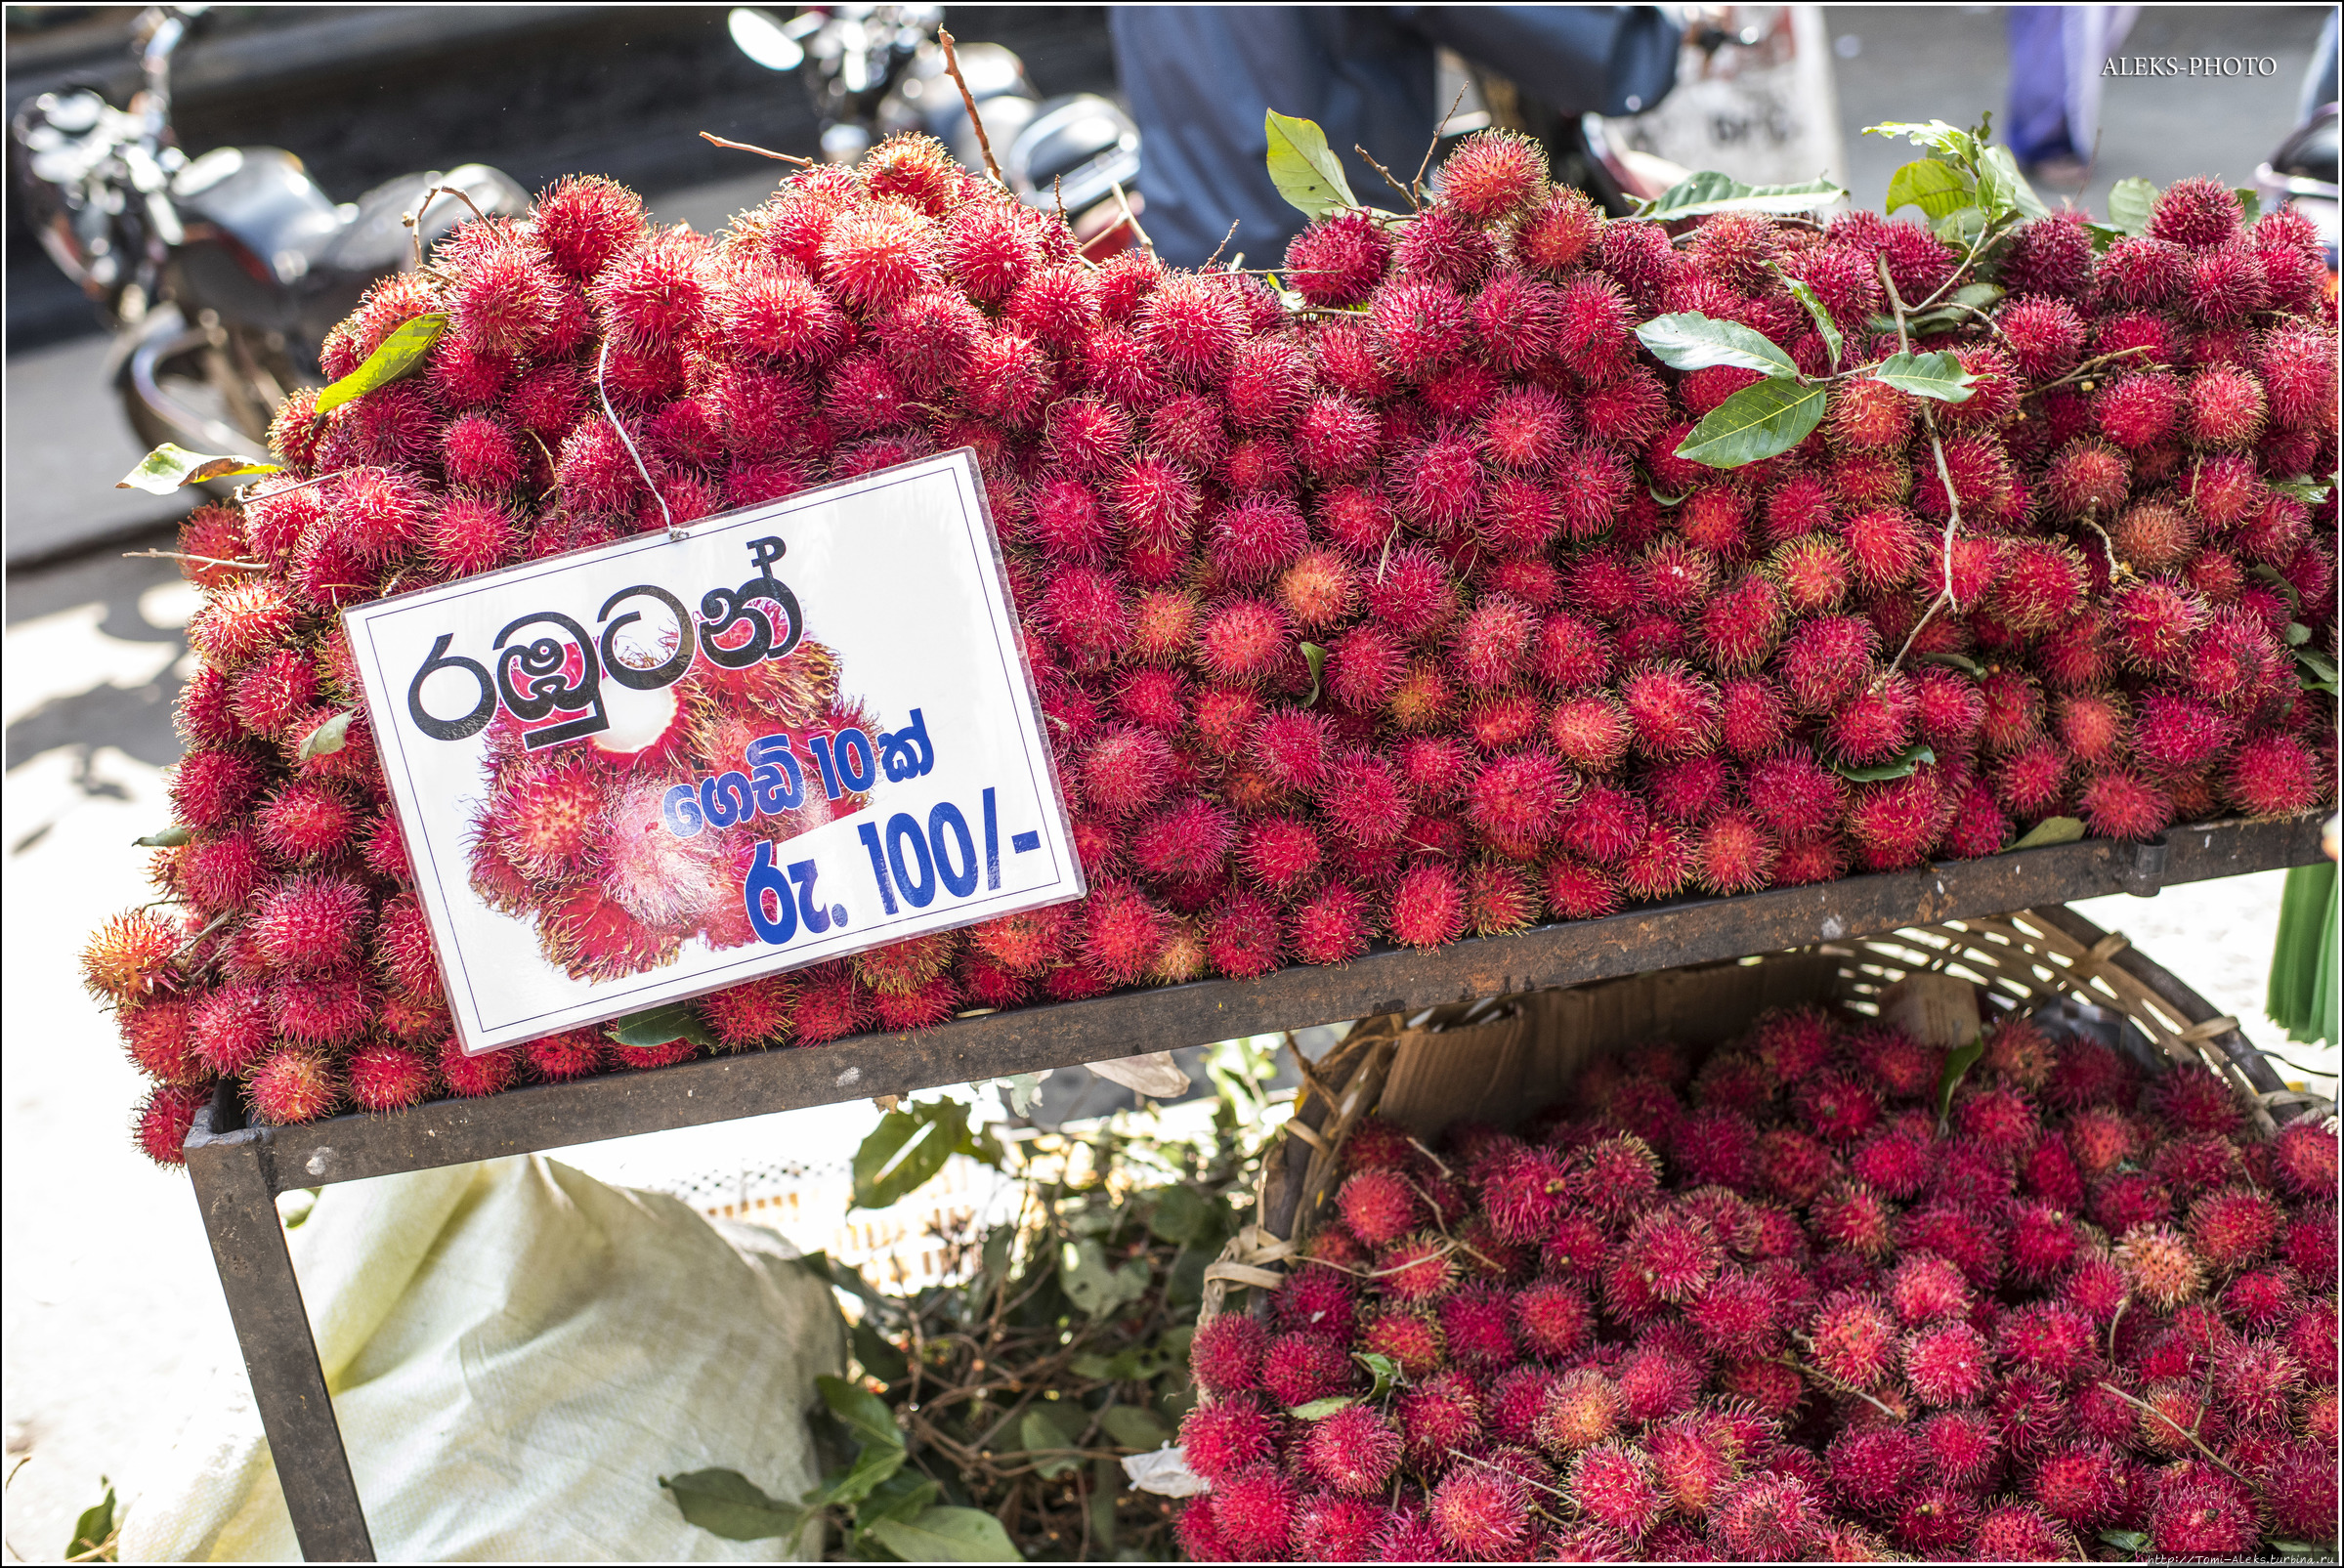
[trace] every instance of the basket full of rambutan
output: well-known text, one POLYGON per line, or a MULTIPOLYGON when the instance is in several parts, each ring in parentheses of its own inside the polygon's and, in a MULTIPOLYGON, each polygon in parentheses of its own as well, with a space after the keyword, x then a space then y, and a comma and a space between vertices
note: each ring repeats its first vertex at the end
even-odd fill
POLYGON ((1195 1560, 2039 1560, 2115 1555, 2245 1557, 2331 1550, 2337 1528, 2337 1139, 2331 1104, 2307 1113, 2227 1020, 2076 915, 2051 909, 1523 997, 1511 1027, 1479 1015, 1454 1036, 1374 1020, 1308 1070, 1297 1132, 1269 1159, 1258 1225, 1231 1244, 1192 1345, 1201 1400, 1180 1430, 1192 1486, 1180 1537, 1195 1560), (1933 1041, 1900 1025, 1899 981, 1963 982, 1985 1026, 1933 1041))
MULTIPOLYGON (((2148 841, 2173 823, 2299 817, 2334 796, 2336 315, 2311 224, 2189 178, 2103 222, 2048 211, 1967 132, 1927 125, 1929 180, 1899 178, 1894 214, 1813 215, 1836 191, 1754 192, 1706 175, 1625 219, 1551 184, 1537 144, 1501 132, 1470 138, 1393 210, 1354 199, 1330 155, 1294 191, 1314 217, 1279 268, 1167 269, 1144 246, 1094 261, 1066 227, 916 136, 890 138, 857 166, 807 168, 713 236, 651 224, 634 193, 593 177, 554 185, 524 219, 465 223, 421 267, 382 280, 324 345, 329 390, 293 393, 270 437, 279 469, 185 523, 185 570, 201 587, 169 825, 153 836, 155 897, 98 933, 85 973, 153 1087, 137 1120, 141 1147, 169 1163, 208 1095, 274 1124, 757 1049, 943 1025, 958 1015, 1444 945, 1695 895, 1726 897, 2082 836, 2148 841), (353 604, 660 530, 960 446, 978 459, 1089 889, 1087 898, 710 994, 671 1040, 582 1028, 473 1057, 452 1043, 440 975, 338 615, 353 604)), ((634 970, 738 914, 629 865, 606 833, 622 781, 581 741, 489 782, 478 877, 580 976, 634 970)), ((746 708, 710 688, 695 697, 686 746, 746 708)))

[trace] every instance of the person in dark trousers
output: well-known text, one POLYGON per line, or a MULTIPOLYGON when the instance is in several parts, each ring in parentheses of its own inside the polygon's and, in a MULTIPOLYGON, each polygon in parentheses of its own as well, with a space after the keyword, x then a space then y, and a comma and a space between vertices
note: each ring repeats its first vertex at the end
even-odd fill
POLYGON ((1223 259, 1242 252, 1253 266, 1275 266, 1305 220, 1278 194, 1266 172, 1265 109, 1317 121, 1365 201, 1398 199, 1351 150, 1361 145, 1404 182, 1414 175, 1448 105, 1435 103, 1435 49, 1444 46, 1513 80, 1523 91, 1565 114, 1632 114, 1655 106, 1674 84, 1681 29, 1658 6, 1337 7, 1168 5, 1112 7, 1110 28, 1121 82, 1141 134, 1145 224, 1162 259, 1176 266, 1201 266, 1228 237, 1223 259))

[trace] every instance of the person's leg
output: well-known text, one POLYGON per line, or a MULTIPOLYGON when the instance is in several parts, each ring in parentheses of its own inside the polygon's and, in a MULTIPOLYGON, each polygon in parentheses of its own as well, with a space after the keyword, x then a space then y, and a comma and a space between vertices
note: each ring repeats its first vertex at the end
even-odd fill
POLYGON ((2072 157, 2077 150, 2069 141, 2066 112, 2068 86, 2063 36, 2062 7, 2012 7, 2008 13, 2010 60, 2009 89, 2003 139, 2024 167, 2060 155, 2072 157))

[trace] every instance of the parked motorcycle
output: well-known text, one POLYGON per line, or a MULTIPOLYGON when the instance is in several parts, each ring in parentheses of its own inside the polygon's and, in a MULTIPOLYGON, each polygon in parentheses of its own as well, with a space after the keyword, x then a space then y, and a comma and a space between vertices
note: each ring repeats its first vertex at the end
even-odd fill
POLYGON ((2339 105, 2332 102, 2317 108, 2310 118, 2297 127, 2257 170, 2258 194, 2263 211, 2284 204, 2292 206, 2313 224, 2324 244, 2327 271, 2332 279, 2338 274, 2340 231, 2344 231, 2344 205, 2340 205, 2339 167, 2339 105))
POLYGON ((171 118, 170 63, 211 7, 153 7, 142 13, 132 34, 145 84, 122 108, 88 87, 45 93, 21 107, 9 126, 17 188, 45 252, 88 295, 115 341, 106 365, 134 432, 149 446, 167 442, 214 454, 264 455, 268 421, 289 390, 320 381, 317 355, 324 337, 375 278, 415 266, 417 233, 426 248, 473 211, 517 216, 528 210, 528 195, 509 176, 481 164, 405 175, 339 205, 316 184, 295 154, 276 148, 221 148, 192 158, 178 145, 171 118))
MULTIPOLYGON (((850 5, 808 8, 788 19, 763 8, 737 8, 729 14, 730 34, 746 55, 770 70, 797 73, 823 125, 819 147, 826 161, 851 164, 883 136, 916 130, 938 138, 966 168, 983 168, 983 150, 939 39, 944 8, 913 5, 850 5)), ((1007 187, 1029 205, 1065 212, 1094 260, 1131 242, 1119 186, 1136 210, 1140 150, 1137 127, 1120 105, 1095 93, 1041 98, 1015 53, 996 43, 955 43, 955 59, 1007 187)))

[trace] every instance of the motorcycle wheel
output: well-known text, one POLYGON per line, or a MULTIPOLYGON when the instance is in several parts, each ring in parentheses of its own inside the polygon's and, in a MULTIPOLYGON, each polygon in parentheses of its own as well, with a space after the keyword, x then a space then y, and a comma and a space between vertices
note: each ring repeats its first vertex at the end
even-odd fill
MULTIPOLYGON (((258 456, 267 453, 266 425, 287 388, 297 384, 281 351, 239 327, 230 327, 208 344, 200 333, 185 335, 153 355, 133 354, 119 364, 113 386, 127 423, 139 441, 150 449, 167 443, 201 452, 258 456)), ((202 487, 213 498, 225 498, 236 488, 233 483, 218 482, 202 487)))

